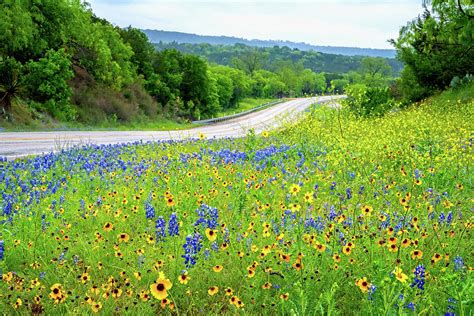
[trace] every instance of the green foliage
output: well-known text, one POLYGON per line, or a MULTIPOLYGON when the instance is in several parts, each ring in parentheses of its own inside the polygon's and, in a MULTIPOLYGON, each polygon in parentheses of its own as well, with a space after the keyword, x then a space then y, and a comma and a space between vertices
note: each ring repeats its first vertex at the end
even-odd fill
POLYGON ((127 43, 131 47, 133 51, 133 55, 130 59, 136 68, 138 73, 143 75, 146 80, 151 77, 153 73, 153 61, 155 50, 152 44, 148 40, 147 36, 142 32, 138 29, 129 26, 128 28, 122 29, 118 29, 120 34, 125 43, 127 43))
POLYGON ((446 92, 420 105, 380 118, 359 119, 327 107, 317 107, 302 119, 286 125, 280 130, 258 135, 258 130, 249 130, 247 137, 236 139, 207 139, 166 142, 150 142, 74 148, 39 158, 26 158, 2 164, 0 227, 2 281, 0 285, 0 315, 89 315, 95 313, 102 315, 202 315, 408 315, 473 314, 472 200, 472 122, 465 118, 474 116, 474 90, 471 86, 446 92))
POLYGON ((34 101, 42 103, 46 110, 56 117, 62 120, 71 120, 75 118, 75 112, 68 102, 71 95, 71 90, 68 84, 68 80, 72 78, 74 74, 71 68, 71 62, 63 48, 57 51, 51 50, 45 53, 45 57, 41 58, 37 61, 31 61, 25 65, 28 73, 25 79, 25 84, 29 97, 34 101))
POLYGON ((454 77, 463 77, 467 74, 474 74, 474 28, 472 8, 467 1, 460 1, 451 0, 447 1, 425 1, 425 13, 401 29, 397 40, 392 40, 392 44, 397 48, 398 58, 405 63, 405 69, 402 73, 401 90, 407 101, 416 101, 429 95, 435 91, 445 89, 451 82, 454 77), (431 10, 428 6, 431 2, 431 10))
POLYGON ((380 116, 384 114, 393 107, 393 102, 390 97, 389 89, 386 87, 373 87, 362 84, 353 84, 346 87, 345 91, 347 95, 345 102, 351 112, 358 116, 363 117, 380 116))
POLYGON ((11 111, 12 99, 18 96, 22 88, 22 75, 23 68, 22 64, 12 57, 8 57, 4 58, 0 57, 0 104, 2 107, 2 114, 4 114, 11 111))
MULTIPOLYGON (((175 49, 185 53, 198 55, 207 58, 210 63, 214 62, 223 65, 232 66, 236 66, 250 74, 259 69, 263 69, 276 72, 280 68, 280 64, 289 61, 293 63, 301 63, 304 68, 308 68, 317 73, 321 72, 334 73, 345 73, 351 71, 356 71, 360 66, 363 56, 345 56, 337 54, 331 54, 321 53, 315 50, 307 50, 293 49, 286 46, 279 45, 270 47, 255 47, 242 44, 226 45, 211 45, 206 43, 198 44, 189 44, 184 41, 176 42, 157 42, 153 43, 158 50, 175 49)), ((402 68, 402 64, 398 61, 392 58, 384 58, 390 65, 394 75, 398 75, 402 68)))
POLYGON ((330 84, 331 84, 329 90, 334 93, 340 94, 344 92, 344 90, 349 83, 350 82, 346 79, 333 79, 335 80, 331 80, 330 84))
POLYGON ((392 70, 386 59, 378 57, 366 57, 362 59, 360 68, 359 70, 362 75, 362 81, 370 86, 376 86, 381 87, 386 86, 388 81, 391 78, 392 70))

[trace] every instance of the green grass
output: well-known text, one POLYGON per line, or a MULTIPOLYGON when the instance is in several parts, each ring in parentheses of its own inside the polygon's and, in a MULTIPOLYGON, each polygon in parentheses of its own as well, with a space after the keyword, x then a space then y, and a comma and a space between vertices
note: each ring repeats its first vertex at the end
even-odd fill
POLYGON ((30 315, 39 310, 49 315, 128 314, 151 315, 444 315, 447 311, 468 316, 474 308, 473 239, 472 193, 474 188, 472 142, 474 107, 473 86, 443 93, 424 102, 378 118, 357 118, 344 108, 340 111, 321 106, 305 114, 304 119, 260 137, 251 132, 242 139, 218 139, 76 148, 53 155, 3 164, 0 207, 0 266, 3 276, 0 286, 0 315, 30 315), (186 264, 183 256, 187 253, 195 262, 186 264), (160 284, 167 288, 166 292, 156 290, 160 284), (188 282, 180 282, 185 270, 188 282), (414 273, 425 269, 424 275, 414 273))
POLYGON ((271 102, 276 101, 279 99, 251 98, 246 98, 239 102, 239 103, 237 107, 230 108, 222 111, 216 115, 216 117, 220 117, 227 116, 240 113, 246 111, 253 109, 262 105, 271 102))
POLYGON ((43 114, 36 114, 37 117, 33 118, 31 112, 22 104, 16 104, 13 108, 14 121, 10 121, 0 118, 0 127, 3 131, 10 132, 43 131, 67 131, 71 130, 86 131, 96 130, 113 131, 113 130, 122 131, 134 130, 153 131, 181 130, 196 127, 197 125, 186 122, 179 122, 160 117, 153 119, 146 117, 127 122, 108 121, 90 125, 78 122, 61 122, 53 119, 47 115, 43 114))

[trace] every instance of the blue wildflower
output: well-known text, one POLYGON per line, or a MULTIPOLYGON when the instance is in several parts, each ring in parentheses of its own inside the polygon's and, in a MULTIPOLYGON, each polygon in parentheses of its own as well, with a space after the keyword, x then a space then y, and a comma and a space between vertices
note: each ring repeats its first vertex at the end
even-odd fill
POLYGON ((169 220, 168 228, 168 232, 169 236, 179 236, 179 225, 176 214, 174 213, 172 213, 169 220))
POLYGON ((413 311, 415 311, 415 304, 412 302, 411 302, 405 306, 405 308, 410 309, 413 311))
POLYGON ((411 287, 416 287, 421 290, 424 290, 425 278, 425 268, 423 265, 419 265, 415 268, 414 275, 414 280, 412 284, 411 283, 411 287))
POLYGON ((162 241, 166 236, 166 231, 165 227, 166 223, 162 216, 159 216, 155 223, 156 236, 156 240, 158 241, 162 241))
POLYGON ((146 213, 146 217, 147 219, 151 219, 155 217, 155 210, 153 206, 149 203, 148 202, 145 206, 146 213))
POLYGON ((460 256, 456 256, 454 260, 454 267, 456 271, 464 270, 465 268, 465 264, 463 258, 460 256))
POLYGON ((346 188, 346 197, 347 199, 351 199, 352 197, 352 193, 350 188, 346 188))
POLYGON ((213 208, 204 204, 202 204, 200 208, 196 210, 197 213, 199 217, 199 219, 195 222, 194 226, 198 226, 200 225, 204 228, 214 229, 217 228, 218 224, 218 212, 217 208, 213 208))
POLYGON ((368 293, 368 300, 373 300, 373 294, 374 294, 376 290, 376 286, 372 284, 369 288, 368 293))
POLYGON ((185 259, 184 265, 185 264, 187 268, 189 268, 196 264, 196 258, 199 251, 201 250, 202 246, 202 237, 199 233, 195 233, 192 235, 188 235, 186 238, 186 242, 183 246, 184 250, 185 250, 185 254, 181 257, 185 259))

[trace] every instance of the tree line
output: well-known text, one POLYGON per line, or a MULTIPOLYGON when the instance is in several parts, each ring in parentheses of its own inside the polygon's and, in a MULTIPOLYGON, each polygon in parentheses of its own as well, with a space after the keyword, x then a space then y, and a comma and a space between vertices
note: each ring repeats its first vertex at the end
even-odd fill
MULTIPOLYGON (((205 57, 209 62, 214 63, 231 66, 235 66, 236 60, 242 59, 253 60, 254 64, 266 70, 275 72, 280 68, 290 63, 300 64, 305 68, 309 69, 317 73, 321 72, 335 74, 340 74, 359 70, 361 63, 367 56, 347 56, 335 54, 322 53, 314 50, 302 50, 286 46, 260 47, 249 46, 245 44, 239 43, 232 45, 213 45, 206 43, 195 44, 185 43, 180 43, 175 42, 163 42, 153 43, 158 50, 172 49, 176 49, 182 52, 205 57)), ((392 58, 383 58, 391 67, 393 75, 398 75, 403 68, 403 64, 392 58)))
POLYGON ((384 82, 378 80, 377 85, 372 82, 361 82, 345 83, 344 91, 348 96, 347 103, 349 107, 356 115, 363 116, 383 115, 397 106, 402 107, 412 104, 448 88, 455 89, 459 87, 473 84, 474 62, 474 8, 471 0, 423 0, 424 12, 401 28, 397 39, 389 40, 397 50, 397 58, 405 65, 398 79, 384 82))
POLYGON ((258 97, 273 98, 324 93, 328 88, 327 77, 308 68, 304 63, 281 60, 274 69, 263 67, 261 55, 253 55, 253 50, 234 59, 235 63, 227 66, 210 63, 201 57, 171 49, 157 51, 142 31, 132 27, 122 29, 95 15, 87 3, 76 0, 39 0, 21 1, 5 0, 0 5, 2 16, 0 27, 0 116, 11 117, 14 105, 21 105, 34 116, 41 117, 45 113, 61 121, 80 121, 92 123, 104 120, 126 121, 143 117, 152 118, 161 115, 173 118, 193 119, 210 117, 223 109, 236 106, 243 97, 258 97))

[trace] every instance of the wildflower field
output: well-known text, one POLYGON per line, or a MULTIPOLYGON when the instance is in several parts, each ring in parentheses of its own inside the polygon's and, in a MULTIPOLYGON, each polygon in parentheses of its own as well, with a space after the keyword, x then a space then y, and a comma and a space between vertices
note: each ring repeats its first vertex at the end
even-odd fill
POLYGON ((472 217, 473 205, 472 147, 474 107, 473 92, 446 92, 422 105, 386 115, 382 118, 356 119, 346 112, 322 107, 316 108, 299 122, 280 130, 248 135, 242 139, 207 139, 85 147, 3 164, 0 174, 1 207, 0 266, 0 314, 158 314, 243 314, 438 315, 443 314, 469 315, 474 310, 472 217))

